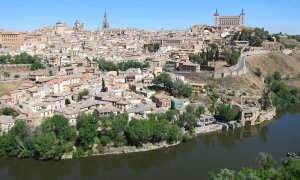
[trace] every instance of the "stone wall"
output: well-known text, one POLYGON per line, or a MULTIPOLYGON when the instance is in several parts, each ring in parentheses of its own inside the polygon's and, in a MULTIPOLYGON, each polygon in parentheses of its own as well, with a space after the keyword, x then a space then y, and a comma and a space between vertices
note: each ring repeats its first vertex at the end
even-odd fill
POLYGON ((276 109, 275 107, 267 111, 261 111, 260 115, 258 119, 257 124, 261 123, 262 122, 271 120, 275 118, 276 116, 276 109))

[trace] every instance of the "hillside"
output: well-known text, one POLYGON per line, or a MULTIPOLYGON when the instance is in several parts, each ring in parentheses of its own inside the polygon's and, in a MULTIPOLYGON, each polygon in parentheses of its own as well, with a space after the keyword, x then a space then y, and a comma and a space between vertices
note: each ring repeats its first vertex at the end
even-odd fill
POLYGON ((290 45, 294 45, 300 47, 300 42, 296 39, 292 38, 288 38, 284 37, 286 38, 281 38, 280 41, 282 44, 290 45))
POLYGON ((293 51, 293 53, 291 55, 300 62, 300 50, 296 50, 298 51, 293 51))
POLYGON ((300 88, 300 80, 299 76, 300 72, 300 50, 296 50, 298 51, 294 51, 291 55, 286 55, 280 52, 273 52, 266 54, 256 55, 251 57, 247 60, 247 64, 250 69, 250 72, 253 77, 255 76, 254 73, 256 69, 256 68, 260 68, 264 77, 265 77, 270 74, 274 73, 274 71, 279 71, 285 77, 296 77, 294 78, 286 78, 285 82, 290 85, 297 88, 300 88))
POLYGON ((10 72, 11 75, 25 73, 25 72, 29 72, 30 70, 30 66, 28 66, 30 65, 26 66, 10 65, 8 66, 4 66, 6 67, 0 66, 0 74, 2 74, 4 72, 10 72))
POLYGON ((19 81, 1 81, 0 84, 0 96, 1 96, 10 91, 13 90, 17 89, 17 87, 19 87, 21 85, 23 81, 21 80, 19 81))
MULTIPOLYGON (((216 79, 210 78, 201 78, 190 75, 186 77, 189 82, 203 82, 205 83, 232 89, 246 89, 253 92, 261 92, 264 88, 264 84, 261 79, 254 73, 257 68, 260 68, 264 77, 270 74, 273 74, 276 70, 281 72, 283 76, 293 76, 298 77, 298 74, 300 74, 300 51, 295 51, 290 55, 286 55, 280 52, 272 52, 267 54, 263 54, 252 56, 247 59, 247 65, 250 70, 248 74, 236 77, 228 77, 216 79)), ((295 87, 300 88, 300 78, 291 79, 285 80, 287 84, 295 87)))
POLYGON ((255 71, 256 68, 260 68, 264 77, 265 77, 270 74, 274 73, 274 71, 278 71, 282 73, 282 75, 296 75, 300 74, 300 61, 298 57, 299 52, 294 52, 294 55, 286 55, 280 52, 271 52, 267 54, 262 54, 249 57, 247 60, 247 64, 250 69, 250 70, 255 71))

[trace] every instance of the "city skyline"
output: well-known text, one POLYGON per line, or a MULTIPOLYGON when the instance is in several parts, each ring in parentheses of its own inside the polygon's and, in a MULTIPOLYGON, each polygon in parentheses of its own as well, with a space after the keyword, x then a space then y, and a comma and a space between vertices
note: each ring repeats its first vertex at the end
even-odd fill
POLYGON ((213 14, 217 8, 221 15, 239 15, 243 8, 246 14, 246 26, 257 27, 263 27, 273 33, 281 32, 291 34, 299 34, 300 24, 297 19, 300 15, 296 8, 300 5, 300 1, 292 0, 287 4, 282 0, 272 1, 272 5, 268 2, 261 2, 257 0, 249 2, 244 2, 233 0, 222 2, 215 0, 208 2, 200 2, 192 0, 182 2, 180 1, 173 1, 167 0, 162 2, 155 0, 150 3, 144 2, 139 2, 132 0, 128 0, 120 2, 94 1, 85 2, 77 0, 73 1, 65 0, 62 2, 56 0, 52 1, 48 0, 41 2, 34 0, 29 2, 25 2, 18 0, 12 2, 6 1, 2 3, 5 8, 1 11, 3 15, 0 18, 0 28, 11 31, 31 31, 42 27, 54 25, 58 21, 65 22, 71 25, 73 25, 77 18, 81 22, 85 23, 87 30, 95 30, 102 26, 104 12, 107 11, 110 25, 111 28, 139 28, 144 29, 157 30, 162 28, 167 29, 186 29, 196 24, 204 24, 213 25, 213 14))

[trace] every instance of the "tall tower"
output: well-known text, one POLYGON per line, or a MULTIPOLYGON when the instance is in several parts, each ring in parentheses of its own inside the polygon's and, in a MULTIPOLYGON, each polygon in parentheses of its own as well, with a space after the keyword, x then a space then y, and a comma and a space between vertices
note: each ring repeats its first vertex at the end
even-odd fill
POLYGON ((109 29, 109 24, 107 14, 105 10, 105 12, 102 26, 103 30, 109 29))
POLYGON ((214 14, 214 26, 217 27, 219 26, 219 14, 217 8, 216 11, 214 14))
POLYGON ((242 11, 240 15, 240 26, 242 26, 243 27, 245 23, 245 15, 246 15, 244 11, 244 9, 242 9, 242 11))

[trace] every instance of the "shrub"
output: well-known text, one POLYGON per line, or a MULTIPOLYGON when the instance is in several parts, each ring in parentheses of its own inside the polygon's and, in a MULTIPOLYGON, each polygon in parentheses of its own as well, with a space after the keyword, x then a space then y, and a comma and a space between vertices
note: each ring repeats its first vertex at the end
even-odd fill
POLYGON ((126 137, 122 135, 118 134, 115 139, 114 143, 114 147, 115 146, 117 147, 122 146, 126 144, 126 137))
POLYGON ((19 74, 15 74, 14 77, 15 78, 20 78, 20 75, 19 74))
POLYGON ((97 143, 97 147, 98 153, 102 154, 104 152, 104 148, 101 142, 100 141, 97 143))
POLYGON ((256 68, 255 72, 255 76, 256 74, 259 78, 260 77, 262 76, 262 72, 260 68, 256 68))
POLYGON ((81 158, 85 156, 85 153, 83 149, 81 148, 77 148, 76 151, 73 152, 73 158, 77 158, 75 159, 81 158))
POLYGON ((4 73, 3 71, 3 76, 7 78, 8 78, 12 75, 10 73, 5 71, 4 73))
POLYGON ((103 146, 107 146, 111 141, 111 138, 108 136, 103 136, 101 137, 100 138, 100 142, 101 142, 103 146))

